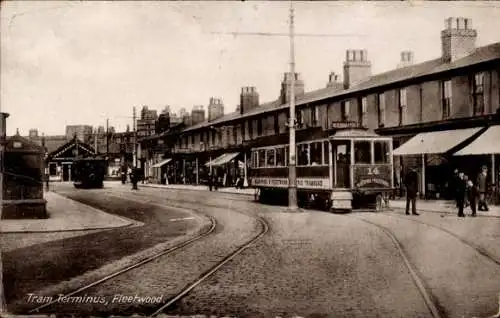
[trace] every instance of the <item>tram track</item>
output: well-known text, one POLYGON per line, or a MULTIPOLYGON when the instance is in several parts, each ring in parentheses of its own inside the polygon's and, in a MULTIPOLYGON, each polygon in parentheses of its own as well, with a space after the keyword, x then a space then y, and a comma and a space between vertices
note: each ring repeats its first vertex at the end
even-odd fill
MULTIPOLYGON (((206 215, 203 215, 208 218, 210 222, 210 227, 205 231, 189 239, 164 250, 133 264, 107 275, 93 282, 87 284, 71 292, 59 295, 62 298, 68 298, 79 294, 91 288, 108 281, 116 277, 153 261, 161 257, 166 256, 182 249, 197 241, 198 241, 212 234, 216 230, 217 223, 214 217, 206 215)), ((51 306, 57 302, 56 299, 29 310, 29 313, 36 313, 43 309, 51 306)), ((151 205, 163 206, 152 203, 147 203, 151 205)), ((136 201, 134 200, 127 199, 131 201, 136 201)), ((200 213, 202 212, 198 211, 196 212, 200 213)))
MULTIPOLYGON (((188 295, 191 291, 218 272, 221 268, 259 240, 269 231, 269 224, 264 218, 257 216, 251 216, 261 223, 261 231, 255 236, 239 247, 234 251, 224 257, 222 260, 215 264, 209 269, 192 282, 187 285, 179 292, 171 297, 162 305, 152 313, 148 317, 154 317, 164 312, 173 306, 183 298, 188 295)), ((188 204, 193 204, 193 201, 175 199, 172 201, 188 204)), ((224 206, 203 203, 204 206, 218 208, 226 208, 224 206)), ((237 211, 238 212, 248 216, 248 213, 237 211)))
MULTIPOLYGON (((444 307, 438 299, 438 295, 434 294, 428 286, 429 286, 419 273, 415 262, 410 261, 410 258, 401 241, 397 238, 394 230, 375 221, 370 220, 360 215, 350 215, 354 218, 376 227, 383 231, 391 240, 394 244, 405 264, 413 281, 423 298, 433 318, 443 317, 443 318, 448 316, 444 307)), ((483 259, 493 264, 493 267, 500 266, 500 259, 487 251, 482 247, 447 229, 418 219, 405 217, 405 216, 397 214, 397 212, 392 211, 385 214, 390 217, 411 222, 416 223, 441 232, 464 245, 473 250, 483 259)), ((498 316, 490 316, 494 317, 498 316)))
POLYGON ((468 240, 445 228, 419 220, 412 218, 408 218, 398 214, 395 212, 391 212, 387 215, 400 219, 409 220, 409 221, 424 225, 428 227, 436 229, 445 233, 453 237, 462 243, 470 247, 485 258, 499 266, 500 266, 500 258, 493 255, 480 246, 471 242, 468 240))
POLYGON ((384 226, 368 220, 364 218, 351 215, 351 217, 355 218, 361 221, 376 227, 386 234, 394 244, 410 275, 415 285, 419 291, 429 311, 433 318, 444 318, 443 310, 436 297, 430 290, 426 285, 424 280, 420 276, 417 271, 416 266, 412 264, 409 258, 404 250, 403 244, 397 238, 393 232, 388 228, 384 226))
MULTIPOLYGON (((106 195, 124 200, 166 208, 166 207, 181 208, 195 211, 209 218, 210 222, 210 227, 205 231, 187 240, 173 246, 136 263, 130 265, 68 293, 59 295, 60 298, 74 297, 99 285, 113 280, 124 274, 154 261, 172 254, 176 252, 180 252, 189 248, 193 243, 201 241, 211 235, 215 235, 217 231, 218 225, 216 218, 200 211, 201 210, 186 207, 186 204, 191 205, 196 205, 191 201, 174 199, 176 200, 168 199, 169 203, 160 204, 123 196, 107 193, 106 195), (174 202, 181 204, 172 204, 174 202)), ((228 254, 221 256, 223 258, 200 275, 193 281, 189 283, 177 293, 173 295, 157 309, 151 316, 155 316, 167 310, 184 297, 188 295, 192 290, 218 272, 221 268, 259 240, 269 231, 269 226, 267 222, 264 218, 257 216, 232 208, 233 211, 255 219, 260 225, 260 230, 248 240, 228 254)), ((29 313, 40 313, 42 309, 48 308, 54 305, 57 301, 55 300, 39 306, 30 310, 29 313)), ((220 205, 201 203, 203 206, 229 210, 228 208, 220 205)), ((141 193, 140 197, 148 197, 152 199, 158 199, 146 193, 141 193)))

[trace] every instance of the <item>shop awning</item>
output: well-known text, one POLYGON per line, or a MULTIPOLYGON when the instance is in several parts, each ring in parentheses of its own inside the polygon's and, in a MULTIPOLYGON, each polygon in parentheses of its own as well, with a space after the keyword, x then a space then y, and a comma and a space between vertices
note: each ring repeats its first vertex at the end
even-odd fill
POLYGON ((496 154, 500 154, 500 124, 495 126, 491 126, 476 139, 470 144, 454 154, 458 156, 463 155, 473 155, 496 154))
POLYGON ((234 159, 234 158, 240 154, 241 153, 226 153, 222 155, 213 160, 206 163, 205 166, 219 166, 227 163, 234 159))
POLYGON ((471 137, 483 128, 469 128, 467 129, 462 129, 420 133, 409 140, 393 152, 394 155, 408 155, 431 154, 439 154, 444 153, 471 137))
POLYGON ((162 161, 151 166, 153 168, 159 168, 168 163, 173 159, 169 158, 167 159, 166 159, 162 161))

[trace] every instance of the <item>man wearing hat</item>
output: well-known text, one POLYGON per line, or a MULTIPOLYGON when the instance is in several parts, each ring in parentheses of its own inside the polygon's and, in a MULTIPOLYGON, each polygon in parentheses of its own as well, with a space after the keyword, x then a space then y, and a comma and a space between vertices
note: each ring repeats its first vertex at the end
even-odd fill
POLYGON ((419 180, 418 174, 414 168, 411 168, 408 172, 405 177, 404 183, 406 187, 406 215, 409 215, 410 206, 410 202, 412 206, 412 215, 419 215, 416 211, 416 202, 418 191, 418 178, 419 180))
POLYGON ((481 211, 487 211, 489 210, 486 202, 487 182, 487 170, 488 170, 486 166, 482 166, 481 173, 478 175, 476 185, 477 183, 477 188, 479 195, 478 210, 481 211))

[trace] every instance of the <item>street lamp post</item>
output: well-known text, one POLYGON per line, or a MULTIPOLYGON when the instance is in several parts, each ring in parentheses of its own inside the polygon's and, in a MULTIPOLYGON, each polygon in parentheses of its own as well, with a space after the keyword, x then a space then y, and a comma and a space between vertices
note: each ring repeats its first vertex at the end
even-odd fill
POLYGON ((293 1, 290 6, 290 28, 289 32, 290 42, 290 90, 289 97, 290 95, 289 108, 290 113, 289 120, 289 183, 288 187, 289 207, 288 207, 290 211, 298 211, 297 200, 297 190, 296 167, 296 153, 295 130, 295 63, 294 40, 294 18, 293 1))
MULTIPOLYGON (((6 137, 6 118, 10 115, 6 113, 0 113, 0 210, 3 206, 4 178, 4 156, 6 137)), ((6 313, 7 310, 5 296, 3 286, 3 271, 2 254, 0 251, 0 313, 6 313)))

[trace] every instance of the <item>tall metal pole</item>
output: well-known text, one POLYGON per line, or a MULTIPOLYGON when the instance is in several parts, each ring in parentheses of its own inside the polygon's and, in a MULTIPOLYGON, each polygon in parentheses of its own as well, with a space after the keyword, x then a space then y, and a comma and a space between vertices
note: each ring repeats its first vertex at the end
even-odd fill
MULTIPOLYGON (((4 156, 6 136, 6 118, 10 115, 6 113, 0 113, 0 213, 1 215, 1 210, 3 206, 4 180, 4 156)), ((0 314, 7 312, 7 309, 5 297, 3 285, 3 269, 2 254, 0 250, 0 314)))
POLYGON ((293 2, 291 2, 290 7, 290 62, 290 95, 289 138, 289 183, 288 187, 289 197, 289 209, 293 211, 298 210, 297 201, 297 191, 296 168, 296 154, 295 131, 295 62, 294 39, 294 15, 293 2))
POLYGON ((106 122, 106 156, 108 159, 109 161, 109 120, 107 117, 106 122))
POLYGON ((134 135, 133 139, 134 143, 133 150, 133 166, 136 167, 137 165, 137 138, 136 119, 136 108, 134 105, 133 110, 133 135, 134 135))

